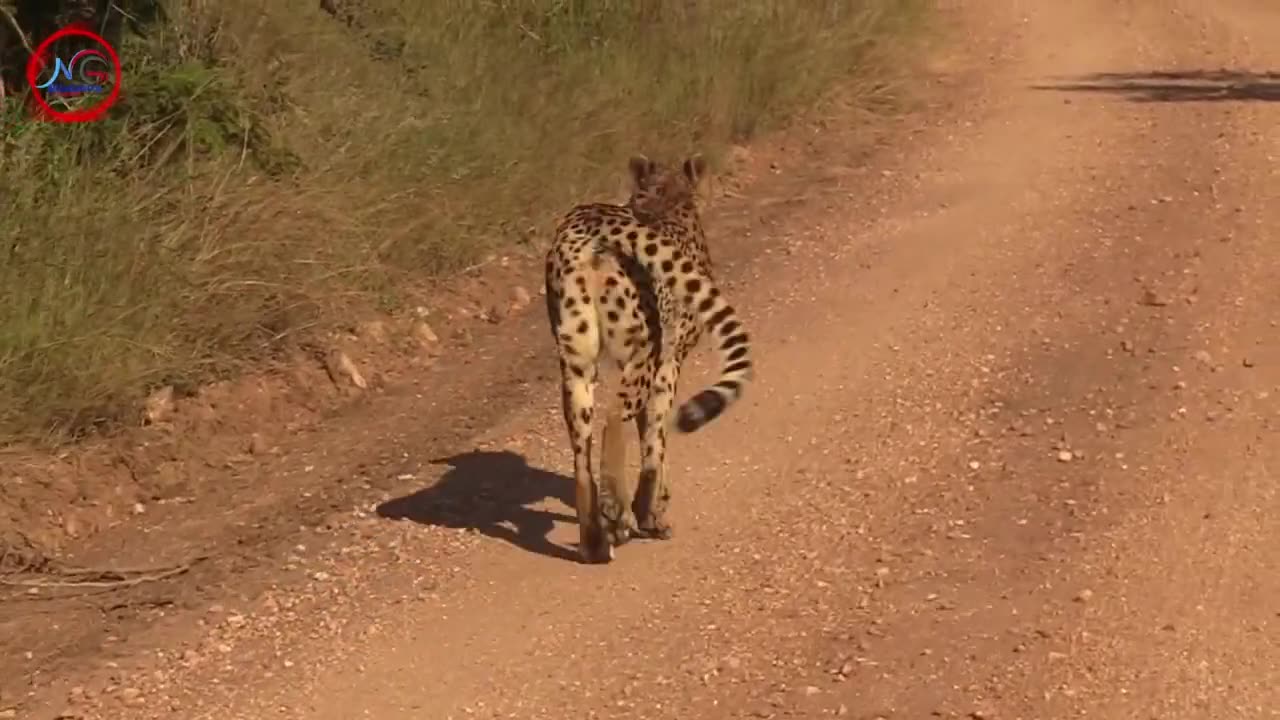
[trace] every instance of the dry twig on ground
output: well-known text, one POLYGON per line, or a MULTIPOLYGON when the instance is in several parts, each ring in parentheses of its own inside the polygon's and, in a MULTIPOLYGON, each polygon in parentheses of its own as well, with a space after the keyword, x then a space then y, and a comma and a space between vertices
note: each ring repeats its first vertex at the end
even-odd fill
POLYGON ((162 580, 186 573, 199 562, 205 560, 208 556, 200 556, 175 566, 144 568, 47 568, 37 574, 28 572, 20 574, 25 577, 0 577, 0 585, 34 588, 96 588, 119 589, 162 580))

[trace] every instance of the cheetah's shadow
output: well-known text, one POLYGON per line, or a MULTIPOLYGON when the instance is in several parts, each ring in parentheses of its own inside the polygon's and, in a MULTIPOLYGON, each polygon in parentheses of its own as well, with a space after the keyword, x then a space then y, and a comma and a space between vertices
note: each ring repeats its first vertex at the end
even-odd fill
POLYGON ((375 510, 380 517, 458 529, 474 529, 489 537, 503 540, 531 552, 559 559, 576 560, 578 555, 572 550, 552 542, 548 537, 556 520, 577 524, 577 516, 527 507, 548 498, 557 499, 570 508, 574 507, 574 481, 565 475, 530 467, 522 456, 510 451, 473 451, 432 461, 452 466, 437 482, 416 492, 383 502, 375 510))

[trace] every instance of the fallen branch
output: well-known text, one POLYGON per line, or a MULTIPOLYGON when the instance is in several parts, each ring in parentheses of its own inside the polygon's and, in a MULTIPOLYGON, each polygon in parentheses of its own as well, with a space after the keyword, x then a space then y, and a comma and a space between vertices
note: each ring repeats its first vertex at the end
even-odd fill
POLYGON ((187 572, 198 563, 205 560, 208 556, 201 556, 179 565, 157 568, 115 569, 72 568, 44 571, 44 575, 54 577, 15 578, 0 578, 0 585, 34 588, 96 588, 119 589, 167 579, 187 572))
POLYGON ((2 6, 0 6, 0 11, 5 17, 17 35, 23 46, 26 50, 29 56, 36 54, 28 40, 25 34, 17 20, 12 13, 2 6))

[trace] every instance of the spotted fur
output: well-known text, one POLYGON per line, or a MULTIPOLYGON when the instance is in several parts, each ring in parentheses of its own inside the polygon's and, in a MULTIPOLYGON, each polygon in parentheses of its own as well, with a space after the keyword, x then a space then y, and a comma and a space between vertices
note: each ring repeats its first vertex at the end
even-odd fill
POLYGON ((707 166, 696 154, 676 168, 665 168, 640 155, 630 159, 632 193, 626 205, 588 204, 573 208, 560 223, 546 260, 546 297, 550 326, 560 354, 564 415, 574 455, 581 552, 586 562, 608 562, 613 548, 637 533, 659 538, 671 537, 671 527, 665 517, 671 489, 665 470, 667 428, 692 433, 722 414, 742 393, 752 374, 751 345, 738 315, 715 284, 699 207, 699 188, 707 166), (711 337, 722 359, 719 381, 697 393, 671 417, 682 364, 704 333, 711 337), (600 362, 613 360, 621 374, 616 406, 611 405, 605 426, 600 481, 591 475, 592 433, 600 362), (623 479, 626 446, 619 427, 628 420, 635 420, 641 446, 641 472, 632 498, 623 479))

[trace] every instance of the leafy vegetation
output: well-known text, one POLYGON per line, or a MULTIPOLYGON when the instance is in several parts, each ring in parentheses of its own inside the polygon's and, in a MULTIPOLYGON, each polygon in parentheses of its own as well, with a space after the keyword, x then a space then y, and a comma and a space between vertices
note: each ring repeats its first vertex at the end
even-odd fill
MULTIPOLYGON (((0 396, 0 440, 39 437, 61 440, 118 420, 155 384, 200 382, 262 359, 352 303, 395 301, 401 288, 451 269, 500 244, 526 241, 529 230, 583 197, 613 189, 631 151, 674 155, 698 147, 712 156, 818 99, 831 85, 853 79, 874 90, 891 71, 883 54, 916 27, 926 0, 368 0, 328 13, 303 0, 175 0, 114 25, 123 66, 122 98, 102 121, 72 125, 32 121, 13 87, 0 109, 0 396)), ((3 57, 15 57, 12 37, 3 57)))

